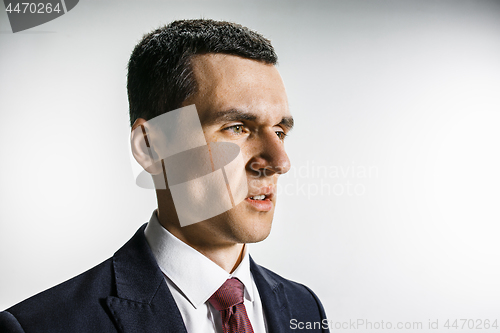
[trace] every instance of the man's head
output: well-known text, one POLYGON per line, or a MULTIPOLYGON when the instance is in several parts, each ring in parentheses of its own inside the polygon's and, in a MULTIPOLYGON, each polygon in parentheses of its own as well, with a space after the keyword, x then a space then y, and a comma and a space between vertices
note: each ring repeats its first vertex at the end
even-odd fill
POLYGON ((179 108, 187 98, 197 91, 197 83, 193 75, 192 60, 194 56, 203 54, 218 53, 234 55, 274 65, 277 63, 277 56, 269 40, 245 27, 234 23, 199 19, 197 20, 185 20, 175 21, 144 36, 134 49, 130 58, 128 66, 128 80, 127 84, 131 126, 138 117, 148 120, 169 111, 179 108))
POLYGON ((288 171, 290 164, 284 148, 284 138, 293 125, 293 120, 289 112, 287 98, 282 80, 275 66, 277 58, 269 41, 260 35, 236 24, 207 20, 175 21, 174 22, 145 36, 135 49, 129 63, 128 86, 131 122, 134 128, 161 114, 183 106, 195 104, 205 137, 206 142, 231 142, 239 145, 245 164, 248 186, 248 197, 229 211, 204 221, 181 228, 178 222, 170 190, 157 190, 160 221, 174 234, 188 243, 199 247, 208 246, 224 246, 236 243, 256 242, 265 239, 270 231, 276 200, 276 188, 278 176, 288 171))

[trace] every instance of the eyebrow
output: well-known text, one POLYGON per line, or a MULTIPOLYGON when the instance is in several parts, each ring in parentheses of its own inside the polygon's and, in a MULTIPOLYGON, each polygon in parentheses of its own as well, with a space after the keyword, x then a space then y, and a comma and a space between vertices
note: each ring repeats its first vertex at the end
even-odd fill
POLYGON ((294 121, 293 117, 289 116, 287 117, 283 117, 279 125, 282 125, 287 131, 291 131, 294 125, 294 121))
MULTIPOLYGON (((242 120, 251 121, 257 121, 258 116, 252 113, 236 109, 229 109, 231 110, 221 111, 217 112, 207 119, 207 123, 212 124, 219 122, 244 121, 242 120)), ((287 116, 282 118, 278 125, 283 126, 286 130, 290 131, 294 126, 294 122, 293 117, 287 116)))

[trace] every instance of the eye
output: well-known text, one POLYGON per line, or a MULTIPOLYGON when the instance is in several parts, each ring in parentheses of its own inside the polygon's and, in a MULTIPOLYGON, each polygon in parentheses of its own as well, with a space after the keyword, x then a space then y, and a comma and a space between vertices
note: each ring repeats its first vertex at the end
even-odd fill
POLYGON ((277 134, 278 138, 282 141, 284 141, 285 137, 286 139, 287 134, 285 132, 281 131, 276 131, 275 133, 277 134))
POLYGON ((233 133, 234 134, 242 134, 244 129, 243 126, 244 125, 239 124, 237 125, 230 126, 226 128, 224 128, 225 131, 229 131, 233 133))

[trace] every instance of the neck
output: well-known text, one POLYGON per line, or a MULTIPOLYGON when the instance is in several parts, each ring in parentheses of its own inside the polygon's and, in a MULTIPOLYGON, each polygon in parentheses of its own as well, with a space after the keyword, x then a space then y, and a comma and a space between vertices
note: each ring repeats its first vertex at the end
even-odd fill
POLYGON ((221 236, 211 229, 209 223, 204 222, 200 222, 190 226, 180 227, 177 218, 161 212, 166 211, 159 208, 156 212, 161 225, 173 235, 186 244, 195 249, 229 273, 232 273, 240 264, 244 256, 245 244, 225 241, 220 240, 221 236))

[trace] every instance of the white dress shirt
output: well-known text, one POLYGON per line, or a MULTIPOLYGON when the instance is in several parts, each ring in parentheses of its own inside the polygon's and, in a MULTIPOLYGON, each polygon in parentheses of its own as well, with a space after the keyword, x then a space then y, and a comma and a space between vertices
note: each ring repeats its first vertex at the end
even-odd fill
POLYGON ((173 235, 160 224, 155 210, 144 232, 146 238, 160 268, 165 275, 167 284, 180 311, 188 333, 222 333, 222 325, 220 313, 207 301, 224 283, 228 279, 234 277, 239 279, 244 285, 244 303, 250 321, 255 333, 267 332, 264 314, 260 297, 250 270, 249 256, 245 246, 243 260, 232 274, 227 272, 208 258, 173 235))

